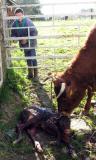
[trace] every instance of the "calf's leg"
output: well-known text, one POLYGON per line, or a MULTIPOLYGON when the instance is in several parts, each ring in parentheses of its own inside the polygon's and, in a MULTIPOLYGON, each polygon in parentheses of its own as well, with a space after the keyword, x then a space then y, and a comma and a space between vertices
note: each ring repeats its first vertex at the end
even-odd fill
POLYGON ((16 131, 17 137, 15 141, 13 141, 13 144, 15 144, 19 143, 22 139, 23 138, 22 135, 23 129, 22 129, 24 125, 23 123, 20 123, 16 125, 16 131))
POLYGON ((43 153, 43 150, 39 142, 39 140, 38 142, 35 138, 35 134, 33 133, 36 133, 36 128, 31 128, 33 129, 27 129, 26 132, 27 135, 30 139, 37 152, 41 153, 42 151, 43 153))

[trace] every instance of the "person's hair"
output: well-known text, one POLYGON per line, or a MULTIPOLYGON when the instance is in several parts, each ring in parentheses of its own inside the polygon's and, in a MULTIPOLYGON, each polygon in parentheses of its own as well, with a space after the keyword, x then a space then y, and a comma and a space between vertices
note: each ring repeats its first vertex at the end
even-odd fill
POLYGON ((14 12, 14 15, 18 13, 20 13, 24 14, 24 13, 23 9, 19 8, 16 8, 14 12))

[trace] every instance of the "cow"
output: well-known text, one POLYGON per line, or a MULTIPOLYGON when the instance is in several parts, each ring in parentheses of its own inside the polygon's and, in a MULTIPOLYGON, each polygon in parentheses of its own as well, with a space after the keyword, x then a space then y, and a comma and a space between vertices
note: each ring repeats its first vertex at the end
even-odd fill
POLYGON ((62 142, 66 147, 69 155, 72 155, 74 151, 72 145, 68 142, 70 142, 70 137, 68 135, 70 131, 70 118, 67 116, 62 115, 54 112, 49 111, 46 109, 39 107, 35 105, 32 105, 32 106, 28 108, 24 108, 20 113, 17 125, 16 126, 17 139, 12 143, 15 144, 22 140, 22 134, 25 132, 30 139, 36 151, 40 153, 44 151, 43 150, 39 142, 39 141, 36 140, 36 134, 39 129, 44 129, 42 130, 54 136, 55 137, 57 137, 57 141, 60 143, 62 142))
POLYGON ((59 113, 63 113, 65 115, 71 115, 71 114, 75 108, 79 105, 81 101, 84 98, 86 91, 88 96, 83 112, 84 114, 88 114, 91 104, 91 99, 95 90, 96 90, 96 26, 93 26, 95 27, 91 30, 87 39, 85 42, 84 46, 79 50, 79 52, 72 61, 70 65, 64 72, 56 73, 49 73, 48 77, 45 80, 45 81, 51 78, 54 84, 54 88, 57 99, 58 107, 58 111, 59 113))

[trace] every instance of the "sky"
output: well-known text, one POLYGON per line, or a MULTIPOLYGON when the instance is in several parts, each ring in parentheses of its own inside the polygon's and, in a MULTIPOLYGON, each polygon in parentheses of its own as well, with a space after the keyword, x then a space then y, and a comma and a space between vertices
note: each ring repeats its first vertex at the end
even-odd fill
POLYGON ((55 3, 54 4, 58 3, 58 5, 55 5, 54 8, 50 5, 46 5, 42 6, 42 12, 45 14, 51 15, 54 11, 55 14, 74 14, 80 12, 81 9, 87 9, 92 7, 93 9, 95 5, 94 2, 93 4, 91 3, 89 4, 88 2, 96 1, 96 0, 44 0, 40 0, 40 3, 45 4, 51 4, 55 3), (83 4, 72 4, 72 2, 83 2, 83 4), (65 4, 61 5, 60 4, 60 3, 64 3, 65 2, 69 3, 66 5, 65 4), (84 4, 84 2, 86 2, 88 3, 84 4), (70 3, 71 1, 71 5, 70 3))

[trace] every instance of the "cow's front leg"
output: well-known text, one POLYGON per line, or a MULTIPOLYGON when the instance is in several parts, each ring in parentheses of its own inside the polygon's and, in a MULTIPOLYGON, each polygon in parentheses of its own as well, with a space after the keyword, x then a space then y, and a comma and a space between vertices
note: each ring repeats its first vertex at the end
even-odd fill
POLYGON ((88 87, 87 91, 87 95, 88 95, 86 103, 84 109, 82 113, 85 115, 87 115, 89 112, 91 105, 91 100, 93 95, 93 91, 92 87, 88 87))

